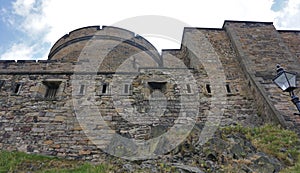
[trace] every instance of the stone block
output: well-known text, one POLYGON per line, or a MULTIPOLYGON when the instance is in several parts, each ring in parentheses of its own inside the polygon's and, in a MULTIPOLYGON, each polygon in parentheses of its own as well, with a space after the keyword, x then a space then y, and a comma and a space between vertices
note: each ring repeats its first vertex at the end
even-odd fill
POLYGON ((43 142, 45 143, 43 144, 50 145, 51 145, 55 142, 52 140, 47 140, 43 142))
POLYGON ((45 129, 43 128, 32 128, 32 132, 40 133, 45 131, 45 129))
POLYGON ((67 119, 66 118, 65 116, 55 116, 55 117, 54 121, 57 122, 63 122, 67 119))
POLYGON ((13 131, 15 129, 12 127, 7 127, 3 129, 6 131, 13 131))
POLYGON ((91 153, 91 151, 89 150, 80 150, 79 153, 79 155, 90 155, 91 153))

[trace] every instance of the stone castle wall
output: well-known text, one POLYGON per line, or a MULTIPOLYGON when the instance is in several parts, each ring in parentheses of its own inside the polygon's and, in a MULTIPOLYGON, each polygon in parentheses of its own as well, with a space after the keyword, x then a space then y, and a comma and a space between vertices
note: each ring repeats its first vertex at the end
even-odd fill
MULTIPOLYGON (((178 110, 183 109, 187 112, 197 104, 189 103, 183 108, 178 97, 196 94, 200 98, 197 102, 199 109, 195 122, 198 127, 203 127, 206 122, 211 120, 206 117, 220 119, 221 126, 240 124, 245 125, 256 126, 265 122, 273 122, 299 130, 300 119, 292 114, 297 111, 287 96, 283 93, 272 83, 272 79, 275 75, 275 64, 281 64, 288 70, 297 72, 299 68, 299 32, 278 32, 271 23, 241 22, 227 21, 222 29, 185 28, 182 43, 181 50, 163 50, 161 56, 147 40, 128 31, 112 27, 87 27, 73 31, 61 38, 51 49, 48 60, 34 61, 0 61, 0 80, 3 81, 0 90, 0 147, 9 150, 15 149, 23 151, 55 155, 72 159, 96 160, 102 156, 102 152, 87 136, 84 128, 77 119, 76 112, 79 107, 74 108, 74 98, 80 101, 80 106, 90 106, 93 111, 85 118, 96 122, 100 112, 103 119, 111 129, 111 133, 117 133, 125 137, 140 140, 145 140, 156 137, 167 131, 178 117, 178 110), (121 110, 118 105, 130 103, 142 115, 152 108, 148 97, 158 89, 164 94, 151 100, 164 107, 164 99, 168 101, 163 114, 158 121, 149 116, 141 117, 131 117, 136 123, 127 122, 123 115, 128 111, 124 105, 121 110), (51 85, 59 85, 55 98, 45 98, 47 89, 51 85), (189 78, 172 79, 171 74, 178 76, 191 73, 196 82, 196 86, 192 84, 189 78), (101 64, 93 65, 99 58, 103 58, 101 64), (128 93, 123 93, 125 85, 129 88, 128 93), (90 44, 91 39, 95 39, 96 45, 90 44)), ((110 141, 103 140, 103 145, 107 145, 110 141)), ((94 124, 101 130, 101 124, 94 124)))
POLYGON ((298 57, 300 53, 295 48, 294 43, 299 42, 299 32, 278 32, 271 23, 258 23, 237 22, 233 23, 228 23, 224 25, 225 29, 228 33, 239 54, 239 60, 242 68, 248 79, 250 88, 257 99, 258 107, 258 111, 272 121, 279 121, 284 127, 295 128, 299 127, 299 116, 295 116, 292 114, 297 113, 297 109, 290 100, 290 98, 287 93, 283 93, 280 89, 275 86, 272 80, 276 74, 275 68, 277 64, 282 64, 287 70, 299 73, 299 68, 300 66, 298 57), (295 38, 287 40, 292 34, 295 38))

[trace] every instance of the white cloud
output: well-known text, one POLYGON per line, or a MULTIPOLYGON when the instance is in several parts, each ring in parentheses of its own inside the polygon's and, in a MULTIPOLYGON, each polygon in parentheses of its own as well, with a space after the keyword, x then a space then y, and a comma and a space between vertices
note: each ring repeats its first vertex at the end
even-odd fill
POLYGON ((16 19, 22 20, 21 21, 21 23, 17 24, 21 27, 18 27, 19 30, 26 33, 27 34, 32 37, 32 36, 36 36, 40 34, 40 33, 44 33, 48 26, 46 21, 47 17, 44 15, 43 11, 44 5, 47 1, 26 0, 17 0, 17 1, 13 3, 13 13, 17 15, 16 19))
MULTIPOLYGON (((28 50, 35 51, 32 49, 45 49, 44 44, 49 42, 52 46, 60 37, 73 30, 81 27, 93 25, 110 25, 127 18, 143 15, 161 15, 175 18, 184 22, 194 27, 209 27, 220 28, 225 20, 269 21, 270 22, 275 21, 275 25, 281 27, 287 27, 300 28, 300 5, 299 0, 290 0, 284 9, 276 13, 271 10, 273 4, 273 0, 229 0, 225 1, 213 0, 206 1, 202 0, 185 2, 179 1, 167 1, 155 0, 144 2, 137 0, 126 1, 122 0, 112 0, 108 1, 88 0, 81 1, 67 0, 16 0, 13 4, 14 14, 21 17, 20 29, 31 39, 18 44, 31 49, 28 50), (31 46, 33 42, 36 46, 31 46)), ((17 55, 21 57, 30 57, 30 53, 22 49, 14 49, 18 47, 16 43, 4 54, 7 55, 17 55), (10 54, 8 51, 16 51, 10 54)), ((167 48, 162 41, 158 39, 156 44, 161 48, 167 48)), ((46 55, 50 48, 48 47, 47 51, 42 52, 40 56, 46 55)), ((17 25, 12 19, 11 23, 17 25)), ((161 27, 155 25, 152 27, 161 27)))
POLYGON ((275 21, 275 25, 277 25, 279 29, 295 29, 300 30, 300 0, 289 0, 287 4, 284 9, 278 12, 275 21))
POLYGON ((5 52, 5 53, 1 55, 0 59, 13 60, 27 60, 32 59, 32 55, 34 51, 35 47, 33 46, 30 47, 30 46, 20 43, 22 44, 13 44, 10 49, 5 52))
MULTIPOLYGON (((119 21, 124 19, 141 15, 160 15, 172 17, 187 23, 191 26, 200 27, 216 27, 221 28, 225 19, 242 20, 273 21, 273 14, 270 9, 272 4, 272 0, 254 0, 250 1, 246 0, 242 1, 238 0, 220 1, 216 0, 204 1, 190 1, 189 3, 185 3, 177 1, 169 1, 153 0, 150 2, 142 2, 137 0, 127 1, 123 1, 113 0, 104 2, 100 1, 87 0, 83 1, 75 1, 67 0, 63 1, 59 0, 48 0, 43 10, 45 17, 45 19, 51 29, 46 35, 45 40, 50 42, 53 44, 63 35, 77 28, 92 25, 111 25, 119 21)), ((155 25, 152 27, 160 27, 155 25)))

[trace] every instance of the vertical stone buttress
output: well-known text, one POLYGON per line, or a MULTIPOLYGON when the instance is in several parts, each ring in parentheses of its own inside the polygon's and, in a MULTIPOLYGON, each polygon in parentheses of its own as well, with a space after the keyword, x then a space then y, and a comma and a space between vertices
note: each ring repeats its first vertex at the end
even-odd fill
MULTIPOLYGON (((238 59, 241 67, 248 81, 248 86, 255 97, 259 114, 263 115, 267 121, 280 123, 282 126, 290 128, 296 128, 300 126, 299 116, 293 115, 298 111, 290 100, 288 93, 283 93, 280 89, 276 87, 272 80, 276 74, 276 64, 281 64, 286 70, 300 73, 300 64, 294 53, 291 52, 278 31, 274 27, 272 23, 259 22, 234 22, 228 21, 224 23, 224 27, 234 46, 238 55, 238 59)), ((297 132, 300 132, 299 127, 297 132)))

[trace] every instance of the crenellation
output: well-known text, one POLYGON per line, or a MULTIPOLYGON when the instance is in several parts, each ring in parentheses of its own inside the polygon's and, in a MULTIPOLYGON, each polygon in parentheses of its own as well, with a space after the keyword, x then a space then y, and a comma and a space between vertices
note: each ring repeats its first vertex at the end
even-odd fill
POLYGON ((17 63, 36 63, 38 61, 34 60, 17 60, 17 63))
POLYGON ((103 26, 102 29, 105 32, 100 32, 95 34, 98 35, 106 35, 111 36, 118 37, 126 39, 134 38, 137 35, 133 32, 122 28, 115 27, 113 26, 103 26))

